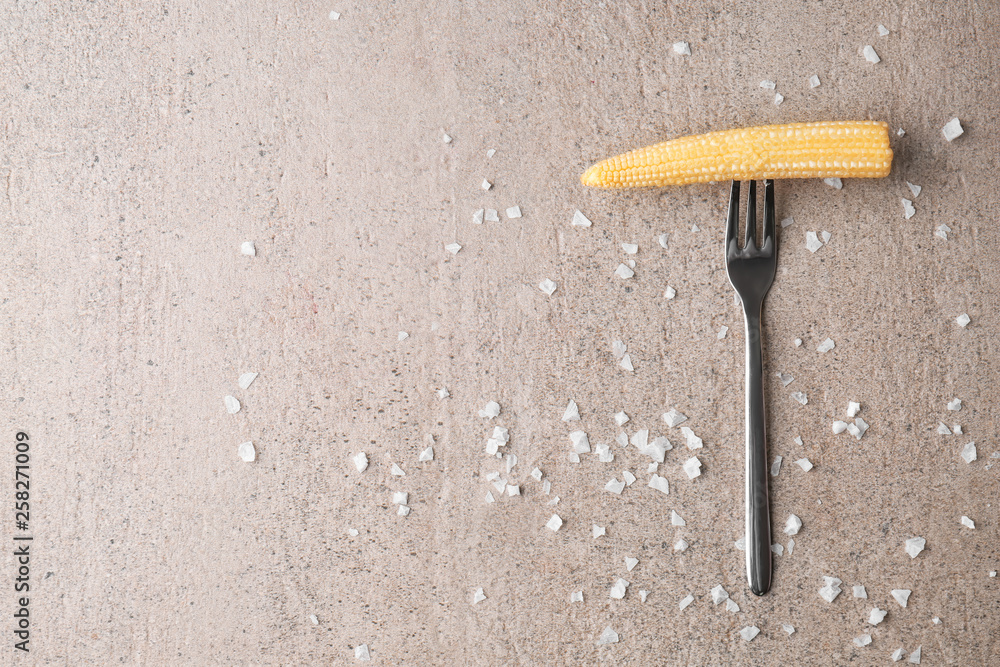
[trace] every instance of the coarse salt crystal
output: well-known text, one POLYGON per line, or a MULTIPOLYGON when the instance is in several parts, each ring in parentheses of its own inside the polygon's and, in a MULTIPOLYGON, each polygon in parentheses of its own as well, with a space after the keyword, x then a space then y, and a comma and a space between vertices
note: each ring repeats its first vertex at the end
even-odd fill
POLYGON ((605 463, 613 462, 615 453, 611 452, 608 444, 598 443, 595 446, 595 452, 598 456, 599 461, 605 463))
POLYGON ((255 247, 254 242, 250 241, 246 241, 241 244, 241 254, 248 256, 256 256, 256 251, 255 247))
POLYGON ((923 550, 926 543, 925 539, 921 537, 916 537, 905 540, 905 549, 912 559, 916 557, 923 550))
POLYGON ((806 472, 810 471, 814 467, 808 458, 803 458, 796 461, 795 463, 800 466, 801 469, 806 472))
POLYGON ((318 625, 319 622, 317 617, 314 615, 309 615, 309 619, 314 625, 318 625))
POLYGON ((964 131, 958 118, 956 117, 949 121, 942 129, 943 136, 950 142, 964 133, 964 131))
POLYGON ((400 505, 397 509, 397 515, 400 516, 404 516, 404 517, 409 515, 411 511, 410 507, 404 505, 400 505))
POLYGON ((251 385, 258 375, 258 373, 253 372, 249 372, 241 375, 238 380, 238 384, 242 390, 246 390, 251 385))
POLYGON ((649 487, 660 491, 665 494, 669 494, 669 483, 667 479, 656 474, 653 474, 648 484, 649 487))
POLYGON ((838 578, 824 576, 825 586, 819 590, 820 596, 829 603, 832 603, 841 592, 840 585, 843 582, 838 578))
POLYGON ((354 528, 349 528, 348 532, 351 536, 355 536, 355 537, 359 535, 359 531, 358 530, 354 528))
POLYGON ((660 246, 664 249, 668 249, 668 242, 669 236, 666 232, 658 235, 657 239, 660 246))
POLYGON ((687 607, 694 601, 694 597, 689 594, 680 600, 679 605, 679 609, 682 611, 687 607))
POLYGON ((760 87, 764 89, 773 90, 777 87, 774 82, 769 80, 764 80, 760 82, 760 87))
POLYGON ((366 643, 356 647, 355 650, 355 656, 356 660, 363 661, 370 661, 371 659, 369 648, 366 643))
POLYGON ((907 589, 895 589, 890 591, 892 596, 896 600, 899 605, 905 608, 907 605, 911 590, 907 589))
POLYGON ((806 233, 806 247, 810 252, 814 253, 822 247, 822 243, 815 232, 810 231, 806 233))
POLYGON ((701 475, 701 462, 697 457, 693 457, 684 462, 683 469, 687 476, 692 480, 701 475))
POLYGON ((779 455, 775 459, 771 466, 770 471, 771 476, 777 477, 780 472, 783 457, 779 455))
POLYGON ((717 338, 719 339, 723 339, 726 337, 729 327, 724 325, 723 324, 717 334, 717 338))
POLYGON ((721 584, 719 584, 710 591, 713 603, 717 605, 723 602, 729 598, 728 592, 725 590, 721 584))
POLYGON ((844 432, 849 426, 845 421, 835 420, 832 424, 832 433, 837 434, 844 432))
POLYGON ((856 598, 867 599, 867 593, 865 587, 862 585, 854 585, 853 588, 853 596, 856 598))
POLYGON ((647 446, 649 429, 642 429, 633 434, 630 440, 631 444, 641 451, 647 446))
POLYGON ((485 499, 487 503, 491 503, 495 502, 495 499, 492 493, 493 492, 488 492, 485 499))
POLYGON ((444 144, 450 144, 452 141, 452 137, 446 133, 443 133, 442 139, 444 144))
POLYGON ((253 462, 256 457, 256 453, 253 443, 248 441, 239 445, 237 453, 240 459, 245 462, 253 462))
POLYGON ((941 621, 939 617, 936 616, 932 618, 932 623, 936 625, 940 625, 941 623, 941 621))
POLYGON ((688 42, 681 41, 673 44, 673 50, 676 54, 681 55, 691 55, 690 47, 688 42))
POLYGON ((890 32, 884 25, 880 24, 876 26, 879 36, 884 37, 889 35, 890 32))
POLYGON ((621 278, 624 279, 632 278, 634 275, 634 271, 624 264, 619 264, 618 268, 615 270, 615 274, 621 278))
POLYGON ((629 486, 636 481, 636 478, 630 471, 626 470, 623 473, 623 478, 627 486, 629 486))
POLYGON ((810 88, 812 89, 820 86, 820 78, 816 75, 812 75, 808 80, 810 88))
POLYGON ((797 445, 802 446, 803 442, 801 437, 797 436, 793 440, 797 445))
POLYGON ((695 435, 693 431, 688 427, 682 425, 681 431, 685 435, 687 447, 691 450, 703 448, 703 442, 701 438, 695 435))
POLYGON ((621 494, 625 487, 626 486, 624 481, 620 482, 616 479, 612 479, 604 486, 605 490, 616 494, 621 494))
POLYGON ((550 279, 547 278, 538 285, 539 289, 545 293, 550 296, 553 294, 557 287, 556 283, 550 279))
POLYGON ((611 588, 610 591, 610 597, 613 599, 623 599, 626 593, 629 582, 621 578, 618 578, 611 588))
POLYGON ((521 496, 519 485, 513 485, 507 484, 506 489, 507 495, 510 497, 517 496, 521 496))
POLYGON ((634 367, 631 359, 630 354, 626 353, 621 359, 619 366, 625 370, 632 372, 634 371, 634 367))
POLYGON ((783 386, 786 387, 792 382, 794 381, 794 376, 788 375, 778 372, 776 375, 782 383, 783 386))
POLYGON ((872 643, 872 638, 870 634, 865 634, 858 637, 854 638, 853 642, 859 647, 863 647, 868 645, 872 643))
POLYGON ((645 590, 641 590, 639 591, 640 597, 642 602, 646 602, 647 596, 648 598, 649 591, 645 590))
POLYGON ((496 149, 488 149, 486 153, 487 157, 488 158, 492 158, 496 153, 496 149))
POLYGON ((623 447, 627 447, 629 443, 629 438, 625 432, 619 432, 616 437, 616 441, 619 445, 623 447))
POLYGON ((551 484, 550 480, 547 479, 543 481, 543 493, 548 496, 551 490, 551 484))
POLYGON ((846 412, 848 417, 855 417, 861 408, 860 403, 852 401, 849 401, 848 407, 846 412))
POLYGON ((561 527, 563 525, 563 521, 557 514, 553 514, 552 516, 546 524, 546 528, 547 527, 554 532, 558 531, 561 527))
POLYGON ((500 413, 500 407, 498 403, 494 401, 489 401, 478 413, 481 418, 487 418, 491 419, 497 417, 500 413))
POLYGON ((808 399, 805 393, 801 392, 793 392, 789 396, 798 402, 802 405, 806 405, 808 403, 808 399))
POLYGON ((786 524, 784 530, 785 534, 790 535, 797 535, 802 526, 802 522, 800 518, 793 514, 791 514, 786 521, 786 524))
POLYGON ((969 324, 971 320, 968 314, 963 313, 956 318, 956 323, 961 327, 965 328, 969 324))
POLYGON ((783 556, 784 547, 780 543, 776 543, 771 545, 771 551, 775 554, 779 556, 783 556))
POLYGON ((474 224, 482 224, 484 220, 484 216, 485 210, 480 208, 479 210, 475 211, 473 216, 473 220, 472 220, 474 224))
POLYGON ((557 505, 558 504, 560 500, 559 496, 554 496, 547 504, 551 506, 557 505))
POLYGON ((369 464, 368 458, 364 452, 358 452, 352 459, 359 473, 360 472, 364 472, 367 468, 369 464))
POLYGON ((975 523, 967 516, 963 515, 960 520, 962 525, 967 527, 971 529, 975 529, 975 523))
POLYGON ((839 190, 843 188, 842 180, 838 177, 832 177, 828 178, 823 178, 824 183, 833 188, 839 190))
POLYGON ((408 500, 408 493, 404 492, 393 492, 393 504, 398 505, 406 505, 408 500))
POLYGON ((726 609, 732 613, 739 613, 740 609, 737 603, 730 598, 726 600, 726 609))
POLYGON ((741 536, 739 539, 734 542, 734 546, 737 550, 742 551, 746 551, 745 540, 745 536, 741 536))
POLYGON ((625 557, 625 563, 627 571, 632 571, 639 561, 635 558, 631 557, 625 557))
POLYGON ((789 624, 782 624, 782 628, 789 636, 793 634, 795 631, 795 627, 789 624))
POLYGON ((398 341, 402 341, 408 338, 409 334, 407 332, 403 331, 399 331, 397 335, 397 339, 398 341))
POLYGON ((484 179, 481 185, 482 189, 487 190, 491 189, 492 185, 488 180, 484 179))
POLYGON ((783 229, 793 224, 794 224, 794 217, 790 216, 781 220, 781 226, 783 229))
POLYGON ((937 429, 937 433, 943 435, 951 435, 952 433, 950 428, 942 422, 939 422, 937 429))
POLYGON ((622 243, 621 246, 623 250, 627 254, 636 254, 638 250, 638 245, 630 243, 622 243))
POLYGON ((899 128, 898 127, 896 135, 900 137, 905 136, 906 133, 904 129, 903 128, 899 128))
POLYGON ((583 431, 574 431, 569 434, 569 437, 572 443, 574 452, 579 454, 584 453, 590 453, 591 450, 588 435, 583 431))
POLYGON ((486 208, 485 211, 484 218, 486 222, 499 222, 498 211, 495 209, 486 208))
POLYGON ((584 600, 582 591, 579 591, 571 593, 570 600, 571 603, 578 602, 583 602, 584 600))
POLYGON ((921 653, 922 647, 918 645, 918 648, 914 651, 911 654, 908 661, 912 664, 921 664, 921 653))
POLYGON ((835 348, 835 343, 832 339, 828 337, 817 347, 817 352, 824 353, 835 348))
POLYGON ((935 236, 943 239, 948 241, 948 233, 953 230, 946 224, 940 224, 936 229, 934 233, 935 236))
POLYGON ((900 198, 904 209, 904 215, 905 219, 911 219, 915 214, 915 209, 913 206, 911 201, 905 198, 900 198))
POLYGON ((832 235, 830 232, 826 231, 822 231, 820 235, 824 244, 829 244, 832 235))
POLYGON ((438 399, 443 400, 450 397, 450 391, 446 388, 442 388, 437 391, 438 399))
POLYGON ((570 399, 562 417, 562 421, 566 422, 573 421, 580 421, 580 416, 578 407, 574 400, 570 399))
POLYGON ((391 474, 394 476, 398 476, 400 477, 405 476, 405 472, 394 462, 391 468, 391 474))
POLYGON ((577 210, 574 213, 571 224, 574 226, 583 227, 590 227, 592 223, 581 211, 577 210))
POLYGON ((675 510, 671 510, 671 524, 674 526, 686 526, 686 522, 675 510))
POLYGON ((902 659, 904 655, 904 651, 902 648, 898 648, 890 656, 893 661, 896 662, 902 659))
POLYGON ((240 402, 234 397, 230 395, 224 396, 224 402, 226 409, 229 414, 235 414, 239 412, 241 408, 240 402))
POLYGON ((454 242, 445 246, 444 249, 454 255, 456 255, 463 247, 459 244, 454 242))
POLYGON ((626 353, 627 347, 621 340, 617 340, 612 342, 612 350, 613 354, 616 359, 620 359, 626 353))
POLYGON ((760 630, 755 626, 747 626, 742 629, 739 634, 747 642, 751 641, 759 634, 760 630))
POLYGON ((687 420, 687 417, 683 414, 672 408, 669 412, 662 414, 663 421, 671 428, 675 427, 687 420))
POLYGON ((689 545, 683 538, 680 538, 674 543, 673 548, 675 552, 683 552, 687 549, 689 545))
POLYGON ((433 447, 428 447, 420 453, 418 458, 418 462, 425 462, 432 461, 434 457, 433 447))
POLYGON ((874 49, 871 45, 866 45, 863 49, 863 54, 866 60, 871 63, 875 64, 879 63, 881 59, 877 54, 874 49))
POLYGON ((775 106, 780 106, 784 100, 784 96, 779 93, 775 93, 774 99, 773 102, 775 106))
POLYGON ((868 429, 869 425, 860 417, 856 417, 853 425, 849 425, 848 431, 857 439, 860 440, 868 429), (854 425, 853 429, 849 428, 854 425))
POLYGON ((802 339, 798 338, 795 338, 793 342, 795 346, 796 347, 800 347, 803 343, 802 339))
POLYGON ((922 189, 922 187, 918 185, 913 184, 908 181, 905 182, 913 195, 914 199, 918 197, 922 189))
POLYGON ((623 411, 620 411, 614 415, 614 419, 617 425, 621 426, 628 422, 629 418, 627 414, 623 411))
POLYGON ((966 444, 963 448, 960 454, 963 460, 967 463, 971 463, 977 459, 977 449, 974 441, 966 444))
POLYGON ((882 610, 876 607, 871 610, 869 618, 869 623, 872 625, 877 625, 882 622, 887 613, 887 610, 882 610))
POLYGON ((473 600, 473 604, 476 604, 488 598, 484 594, 483 588, 480 587, 475 591, 473 600))
POLYGON ((508 219, 514 219, 521 218, 522 214, 519 206, 514 206, 506 209, 505 213, 508 219))

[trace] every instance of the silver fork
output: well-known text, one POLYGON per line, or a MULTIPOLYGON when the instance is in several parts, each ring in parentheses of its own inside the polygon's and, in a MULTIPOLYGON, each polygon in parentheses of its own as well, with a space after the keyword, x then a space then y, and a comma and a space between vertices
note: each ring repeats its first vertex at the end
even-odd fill
POLYGON ((741 299, 745 318, 746 355, 745 414, 746 452, 745 507, 746 511, 745 536, 747 575, 752 592, 760 597, 770 589, 772 576, 771 537, 768 496, 766 430, 762 367, 761 315, 763 301, 774 279, 777 260, 777 241, 775 233, 774 185, 772 178, 765 181, 765 201, 763 219, 763 243, 756 247, 756 182, 750 181, 746 217, 745 247, 740 249, 738 242, 740 182, 733 181, 726 230, 726 266, 728 278, 741 299))

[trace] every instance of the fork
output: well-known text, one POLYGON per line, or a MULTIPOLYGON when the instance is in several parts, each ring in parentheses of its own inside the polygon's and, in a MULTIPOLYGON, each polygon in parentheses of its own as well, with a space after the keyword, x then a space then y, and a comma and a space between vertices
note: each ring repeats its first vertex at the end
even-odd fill
POLYGON ((748 582, 753 593, 759 596, 770 590, 772 575, 771 534, 768 494, 765 408, 763 391, 761 317, 763 301, 774 279, 777 260, 777 240, 775 233, 774 181, 768 178, 764 182, 765 198, 763 220, 763 241, 759 248, 756 244, 756 182, 750 180, 746 216, 745 246, 741 249, 738 244, 740 182, 733 180, 726 228, 725 253, 727 275, 742 302, 745 320, 746 354, 745 413, 746 448, 745 499, 745 544, 748 582))

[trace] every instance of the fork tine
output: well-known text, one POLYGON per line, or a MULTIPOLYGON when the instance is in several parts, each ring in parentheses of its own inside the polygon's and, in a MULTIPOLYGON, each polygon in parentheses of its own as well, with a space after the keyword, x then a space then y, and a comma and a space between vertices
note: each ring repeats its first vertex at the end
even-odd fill
POLYGON ((728 217, 727 221, 725 245, 727 256, 734 250, 731 247, 738 237, 738 229, 740 182, 735 179, 732 183, 728 217))
POLYGON ((756 247, 756 181, 750 181, 748 193, 748 197, 746 215, 745 248, 750 250, 756 247))
POLYGON ((763 219, 763 231, 762 250, 770 242, 772 248, 776 247, 775 230, 774 179, 765 179, 765 199, 763 219))

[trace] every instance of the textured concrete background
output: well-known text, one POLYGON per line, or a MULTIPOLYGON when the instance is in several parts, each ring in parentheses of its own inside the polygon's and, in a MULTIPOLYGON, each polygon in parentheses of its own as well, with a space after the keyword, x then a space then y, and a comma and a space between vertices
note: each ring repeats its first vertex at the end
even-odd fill
MULTIPOLYGON (((991 3, 856 2, 622 2, 56 2, 4 1, 2 6, 0 211, 5 249, 0 372, 8 444, 0 493, 11 508, 14 431, 32 435, 32 652, 0 651, 7 664, 355 664, 354 647, 366 642, 374 664, 533 665, 886 664, 893 649, 922 647, 923 664, 995 665, 1000 646, 997 503, 998 338, 997 47, 1000 31, 991 3), (724 184, 631 192, 586 191, 577 176, 598 159, 678 135, 773 122, 871 118, 904 128, 890 177, 834 190, 818 181, 778 182, 778 215, 796 219, 783 233, 778 276, 765 307, 771 452, 787 461, 771 487, 776 534, 793 511, 805 522, 792 555, 776 557, 774 592, 758 600, 748 593, 735 541, 742 531, 743 325, 721 262, 727 188, 724 184), (614 443, 618 410, 676 445, 659 471, 672 483, 668 497, 646 487, 648 458, 613 443, 614 463, 570 462, 568 431, 582 427, 594 442, 614 443), (509 427, 521 495, 486 504, 487 473, 506 470, 483 449, 495 423, 509 427), (691 454, 659 415, 679 408, 704 441, 702 477, 689 482, 679 467, 691 454), (861 442, 829 430, 856 399, 872 428, 861 442), (639 243, 635 279, 615 278, 623 241, 639 243), (523 218, 473 226, 474 210, 515 206, 523 218), (824 575, 842 578, 845 592, 830 605, 817 595, 824 575), (627 343, 636 372, 619 369, 610 349, 615 338, 627 343), (713 607, 708 591, 721 582, 742 611, 713 607), (619 497, 602 489, 625 469, 640 478, 619 497), (831 244, 811 255, 804 245, 807 231, 831 231, 831 244), (901 214, 908 180, 923 187, 910 221, 901 214), (529 473, 537 465, 561 500, 554 509, 529 473), (957 115, 966 134, 948 144, 939 130, 957 115), (249 439, 259 448, 256 463, 239 461, 236 446, 249 439), (393 491, 409 491, 411 516, 396 516, 393 491), (911 561, 902 543, 919 534, 927 551, 911 561), (580 405, 580 424, 560 421, 569 398, 580 405), (760 80, 773 79, 786 100, 776 108, 760 80), (624 600, 608 599, 619 575, 632 583, 624 600), (489 399, 504 410, 493 422, 476 415, 489 399), (937 435, 938 420, 962 425, 966 435, 937 435), (595 221, 589 230, 569 226, 576 208, 595 221), (890 611, 878 628, 865 622, 873 605, 890 611), (428 436, 434 437, 435 461, 416 462, 428 436), (372 466, 359 475, 349 457, 367 451, 372 466), (913 589, 905 610, 889 597, 893 588, 913 589), (608 625, 621 635, 617 645, 595 645, 608 625), (967 465, 958 452, 972 439, 980 459, 967 465), (247 391, 235 383, 246 370, 261 374, 247 391), (544 527, 554 510, 566 521, 557 534, 544 527), (859 53, 868 43, 883 59, 872 66, 859 53), (225 394, 241 399, 242 412, 226 414, 225 394), (805 455, 817 466, 807 474, 790 463, 805 455), (536 287, 546 277, 559 283, 551 298, 536 287), (762 630, 749 644, 737 632, 750 624, 762 630), (257 257, 239 255, 244 240, 256 241, 257 257), (941 222, 953 229, 948 241, 932 236, 941 222), (670 50, 680 40, 691 42, 690 57, 670 50), (860 649, 851 640, 867 631, 874 642, 860 649), (691 544, 682 555, 670 547, 680 535, 691 544), (852 598, 854 584, 866 585, 869 600, 852 598), (830 353, 815 351, 827 336, 837 343, 830 353), (783 389, 775 371, 796 377, 783 389), (671 508, 688 526, 670 526, 671 508)), ((14 560, 4 547, 0 609, 11 644, 14 560)))

